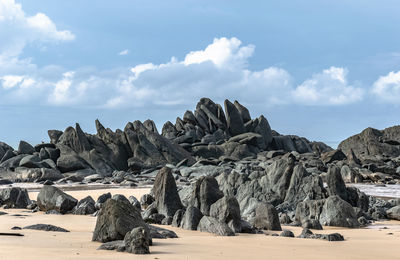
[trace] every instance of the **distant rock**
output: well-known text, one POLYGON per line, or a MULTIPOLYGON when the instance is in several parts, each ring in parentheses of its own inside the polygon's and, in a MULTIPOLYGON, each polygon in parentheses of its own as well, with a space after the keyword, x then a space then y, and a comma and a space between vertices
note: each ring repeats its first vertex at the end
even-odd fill
POLYGON ((20 188, 16 187, 11 187, 13 188, 7 188, 0 190, 0 205, 4 205, 10 208, 20 208, 25 209, 31 203, 27 190, 25 189, 20 188))

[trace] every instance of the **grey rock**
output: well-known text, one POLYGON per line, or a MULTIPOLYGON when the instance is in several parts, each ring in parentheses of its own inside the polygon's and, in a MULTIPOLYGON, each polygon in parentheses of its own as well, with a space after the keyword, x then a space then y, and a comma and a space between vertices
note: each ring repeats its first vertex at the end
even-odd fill
POLYGON ((400 206, 397 206, 393 207, 386 211, 387 215, 389 219, 398 220, 400 220, 400 206))
POLYGON ((6 188, 1 190, 0 193, 0 205, 4 205, 8 207, 9 208, 27 208, 27 207, 31 202, 27 191, 28 190, 17 187, 14 187, 10 188, 6 188))
POLYGON ((149 247, 150 243, 149 234, 149 230, 143 227, 137 227, 128 232, 127 232, 124 238, 125 248, 126 252, 132 253, 135 254, 150 254, 149 247))
POLYGON ((63 214, 64 214, 72 210, 76 205, 78 201, 71 196, 63 192, 59 189, 53 186, 45 185, 40 191, 37 198, 37 204, 40 210, 45 211, 55 210, 63 214))
POLYGON ((215 234, 221 236, 233 236, 235 235, 234 231, 232 231, 226 223, 217 220, 217 219, 207 216, 203 216, 200 221, 197 230, 203 232, 207 232, 215 234))
POLYGON ((336 196, 331 196, 327 198, 323 207, 319 220, 322 225, 329 226, 335 226, 353 228, 359 228, 359 223, 358 223, 356 214, 352 206, 347 202, 341 199, 339 196, 335 195, 336 196))
POLYGON ((181 222, 185 213, 185 210, 181 209, 176 211, 173 217, 172 223, 171 223, 173 227, 179 227, 181 226, 181 222))
POLYGON ((27 229, 38 230, 45 231, 62 232, 71 232, 63 228, 48 224, 36 224, 34 225, 26 226, 22 229, 27 229))
POLYGON ((233 136, 241 134, 245 132, 246 131, 244 125, 243 120, 241 115, 237 109, 229 100, 225 100, 224 104, 225 108, 226 117, 228 129, 231 135, 233 136))
POLYGON ((88 196, 83 199, 79 201, 77 205, 74 209, 73 213, 77 215, 88 215, 92 214, 96 212, 95 202, 91 196, 88 196))
POLYGON ((236 198, 234 197, 223 197, 213 204, 211 205, 210 212, 210 216, 230 225, 231 229, 237 233, 241 232, 241 217, 239 204, 236 198))
POLYGON ((293 232, 289 230, 286 229, 282 231, 280 235, 282 237, 293 237, 291 238, 295 237, 293 232))
POLYGON ((205 176, 207 177, 202 177, 197 180, 190 199, 189 205, 199 208, 203 215, 209 215, 211 205, 221 198, 223 197, 223 193, 219 189, 218 183, 214 177, 210 176, 205 176))
POLYGON ((147 224, 143 220, 139 211, 128 202, 109 199, 104 204, 99 213, 97 217, 96 226, 92 237, 92 241, 109 242, 107 241, 119 240, 123 239, 128 232, 137 227, 142 227, 148 232, 147 224))
POLYGON ((254 221, 254 226, 257 228, 269 230, 273 230, 278 231, 282 230, 280 223, 278 214, 275 208, 272 204, 264 202, 265 203, 259 203, 258 207, 256 209, 256 215, 254 221))
POLYGON ((195 207, 191 206, 189 206, 186 210, 182 218, 180 225, 181 228, 188 230, 197 230, 198 226, 199 223, 203 216, 203 215, 199 209, 195 207))
POLYGON ((30 154, 30 155, 34 153, 35 151, 34 147, 28 143, 24 141, 20 141, 18 148, 18 154, 30 154))
POLYGON ((152 191, 154 195, 156 208, 157 206, 158 213, 173 217, 176 211, 183 208, 177 189, 175 180, 172 174, 171 168, 163 167, 156 176, 152 191))

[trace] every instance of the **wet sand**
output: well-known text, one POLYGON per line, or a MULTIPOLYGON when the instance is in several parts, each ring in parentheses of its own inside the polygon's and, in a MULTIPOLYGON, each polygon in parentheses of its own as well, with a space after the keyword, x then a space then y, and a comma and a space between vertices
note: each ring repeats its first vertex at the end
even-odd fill
MULTIPOLYGON (((166 227, 178 233, 179 239, 154 239, 154 245, 150 248, 151 254, 143 256, 135 255, 113 251, 102 251, 96 250, 101 243, 91 242, 92 233, 97 218, 90 216, 60 215, 46 215, 41 212, 31 213, 25 210, 0 210, 9 213, 8 215, 0 216, 0 232, 8 232, 23 233, 25 237, 8 237, 0 236, 0 259, 156 259, 278 259, 342 259, 400 259, 398 251, 400 243, 400 221, 391 221, 375 223, 371 228, 356 229, 328 228, 322 231, 314 231, 321 233, 340 232, 347 240, 343 242, 332 242, 304 239, 275 237, 264 235, 255 235, 241 234, 235 237, 219 237, 211 234, 194 231, 186 231, 178 228, 166 227), (68 229, 71 233, 63 233, 28 230, 11 231, 12 226, 25 226, 39 223, 56 225, 68 229), (22 214, 27 216, 22 217, 12 216, 14 214, 22 214)), ((139 198, 143 194, 147 193, 150 189, 124 189, 77 191, 67 191, 76 198, 80 199, 90 195, 95 199, 100 195, 109 191, 113 194, 133 195, 139 198)), ((291 230, 297 235, 301 232, 301 228, 293 227, 283 227, 291 230)), ((34 199, 38 193, 31 192, 30 196, 34 199)))

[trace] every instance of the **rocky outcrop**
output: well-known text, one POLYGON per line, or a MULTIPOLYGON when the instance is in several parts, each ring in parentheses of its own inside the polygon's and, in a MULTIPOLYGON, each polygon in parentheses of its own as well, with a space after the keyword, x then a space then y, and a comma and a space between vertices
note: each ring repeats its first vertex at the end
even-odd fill
POLYGON ((203 215, 209 216, 210 206, 224 196, 222 192, 219 189, 218 183, 214 177, 210 176, 205 176, 207 177, 202 177, 196 181, 195 186, 192 192, 189 204, 195 207, 199 208, 203 215))

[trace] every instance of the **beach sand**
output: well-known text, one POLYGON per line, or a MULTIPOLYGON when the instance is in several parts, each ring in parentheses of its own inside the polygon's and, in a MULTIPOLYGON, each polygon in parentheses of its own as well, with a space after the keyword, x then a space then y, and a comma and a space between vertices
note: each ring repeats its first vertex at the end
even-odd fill
MULTIPOLYGON (((177 228, 165 227, 178 233, 179 239, 154 239, 154 244, 150 249, 151 255, 135 255, 113 251, 96 250, 101 244, 96 242, 90 242, 97 218, 90 216, 60 215, 47 215, 42 212, 32 213, 26 210, 1 210, 10 214, 0 216, 0 232, 8 232, 23 233, 25 237, 16 237, 0 236, 0 259, 90 259, 248 259, 315 259, 334 260, 359 259, 400 259, 399 249, 400 243, 400 221, 377 222, 370 228, 356 229, 334 228, 326 228, 322 231, 314 231, 318 233, 327 233, 338 232, 345 236, 346 242, 329 242, 320 240, 274 237, 261 234, 257 235, 241 234, 234 237, 219 237, 211 234, 194 231, 188 231, 177 228), (12 231, 11 228, 15 226, 23 227, 28 225, 40 223, 56 225, 68 229, 70 233, 51 232, 28 230, 20 230, 12 231), (11 216, 14 214, 21 214, 26 216, 11 216)), ((149 192, 149 188, 141 189, 132 189, 124 188, 120 189, 74 191, 66 192, 78 199, 91 195, 94 199, 106 192, 128 196, 133 195, 138 198, 142 195, 149 192)), ((301 228, 295 227, 283 227, 291 230, 297 235, 301 233, 301 228)), ((37 193, 30 192, 31 199, 36 199, 37 193)))

